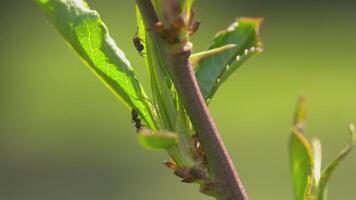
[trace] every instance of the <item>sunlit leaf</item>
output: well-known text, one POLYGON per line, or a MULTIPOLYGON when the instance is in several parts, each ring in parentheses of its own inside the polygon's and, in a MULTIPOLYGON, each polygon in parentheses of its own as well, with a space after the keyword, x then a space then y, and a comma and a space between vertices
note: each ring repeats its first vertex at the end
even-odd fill
POLYGON ((97 76, 124 104, 131 109, 133 108, 137 110, 147 125, 155 130, 154 117, 152 109, 145 93, 141 85, 137 79, 129 62, 126 58, 124 54, 117 46, 113 39, 111 38, 105 25, 96 11, 90 9, 84 1, 78 0, 35 0, 50 21, 82 59, 97 76))
POLYGON ((225 30, 217 34, 209 48, 209 50, 221 47, 230 44, 236 45, 236 48, 228 50, 223 53, 214 55, 201 60, 197 65, 196 70, 196 77, 205 100, 209 101, 223 82, 238 68, 250 57, 261 51, 262 51, 262 44, 259 38, 259 30, 262 20, 261 18, 240 18, 225 30))
POLYGON ((325 200, 326 198, 327 187, 330 177, 337 167, 341 162, 341 161, 345 159, 345 158, 351 151, 356 142, 356 136, 355 129, 353 125, 350 126, 351 137, 349 142, 346 146, 339 154, 336 158, 335 160, 328 164, 328 165, 322 172, 321 177, 319 183, 319 193, 318 200, 325 200))
POLYGON ((163 131, 155 133, 147 129, 142 129, 138 134, 138 140, 140 144, 146 148, 151 149, 157 150, 166 149, 166 150, 177 145, 178 140, 177 138, 177 134, 170 132, 163 131))

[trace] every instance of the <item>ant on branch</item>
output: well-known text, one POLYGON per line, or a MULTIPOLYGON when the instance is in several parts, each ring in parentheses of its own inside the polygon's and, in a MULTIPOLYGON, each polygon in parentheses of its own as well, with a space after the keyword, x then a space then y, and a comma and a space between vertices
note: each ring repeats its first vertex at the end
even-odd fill
POLYGON ((142 43, 143 41, 140 37, 139 39, 137 32, 133 38, 133 43, 140 56, 143 56, 144 45, 142 43))
POLYGON ((132 109, 131 113, 131 117, 132 123, 136 124, 135 125, 135 129, 136 127, 137 132, 143 128, 144 127, 142 123, 142 121, 139 117, 139 114, 137 110, 136 109, 132 109))

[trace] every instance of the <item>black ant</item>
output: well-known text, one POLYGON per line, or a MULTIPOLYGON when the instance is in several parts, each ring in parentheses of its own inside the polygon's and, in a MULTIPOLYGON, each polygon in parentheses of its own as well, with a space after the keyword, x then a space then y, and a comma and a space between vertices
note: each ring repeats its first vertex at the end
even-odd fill
POLYGON ((143 127, 141 119, 139 118, 139 114, 137 110, 136 109, 132 109, 131 114, 132 123, 136 124, 135 125, 135 127, 137 130, 138 131, 143 127))
POLYGON ((136 34, 133 38, 133 43, 140 56, 143 56, 144 45, 142 44, 143 40, 142 39, 138 37, 137 32, 136 34))

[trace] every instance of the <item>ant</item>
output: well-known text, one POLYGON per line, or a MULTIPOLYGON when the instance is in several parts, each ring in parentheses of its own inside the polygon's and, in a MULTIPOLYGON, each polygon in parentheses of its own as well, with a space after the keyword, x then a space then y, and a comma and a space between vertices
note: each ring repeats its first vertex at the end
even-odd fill
POLYGON ((133 38, 133 43, 140 56, 143 56, 144 45, 142 44, 143 40, 142 39, 138 37, 137 32, 136 34, 133 38))
POLYGON ((139 118, 139 114, 137 110, 136 109, 132 109, 131 114, 132 123, 135 123, 135 127, 137 130, 138 132, 143 127, 141 119, 139 118))

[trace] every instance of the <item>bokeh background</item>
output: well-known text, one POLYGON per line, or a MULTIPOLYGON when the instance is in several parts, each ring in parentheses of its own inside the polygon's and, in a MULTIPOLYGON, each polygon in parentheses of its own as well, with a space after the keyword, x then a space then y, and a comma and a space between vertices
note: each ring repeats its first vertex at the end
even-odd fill
MULTIPOLYGON (((20 1, 2 0, 0 4, 0 200, 155 200, 160 199, 181 200, 191 199, 197 200, 212 199, 200 194, 196 185, 184 184, 160 163, 169 157, 163 152, 150 152, 138 146, 128 110, 101 84, 81 62, 78 57, 64 42, 60 35, 49 25, 40 11, 32 1, 20 1)), ((349 123, 356 122, 356 20, 355 4, 350 1, 236 0, 197 0, 195 5, 202 27, 193 39, 195 51, 205 50, 216 32, 226 27, 238 16, 263 16, 265 20, 261 34, 265 47, 265 51, 247 62, 218 92, 210 107, 212 113, 249 194, 251 200, 278 200, 293 199, 288 163, 287 144, 296 99, 301 94, 306 95, 308 112, 307 137, 320 137, 323 144, 324 164, 334 158, 344 146, 349 136, 347 129, 349 123)), ((131 42, 136 31, 134 9, 134 1, 88 0, 89 5, 100 12, 112 35, 132 63, 140 79, 149 91, 147 76, 142 58, 138 56, 131 42)), ((330 200, 356 200, 356 152, 353 152, 337 170, 332 178, 329 190, 330 200)))

